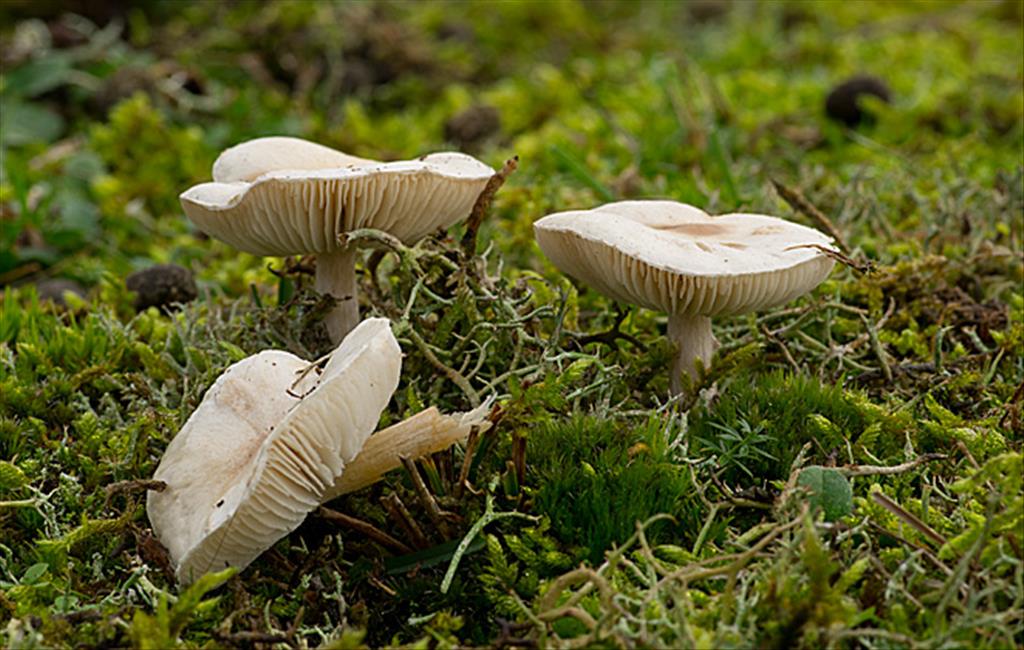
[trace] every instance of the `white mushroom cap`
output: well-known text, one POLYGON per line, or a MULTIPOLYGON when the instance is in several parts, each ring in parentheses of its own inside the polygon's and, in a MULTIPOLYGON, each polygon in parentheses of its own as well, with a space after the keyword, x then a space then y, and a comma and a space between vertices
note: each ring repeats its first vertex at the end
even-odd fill
POLYGON ((296 384, 298 372, 310 364, 285 351, 265 351, 232 365, 218 378, 168 448, 153 478, 167 483, 163 492, 149 492, 147 511, 156 536, 167 547, 180 581, 189 582, 206 573, 230 566, 244 568, 261 553, 301 524, 308 512, 317 506, 370 436, 399 381, 401 352, 386 319, 372 318, 359 324, 333 353, 319 376, 313 371, 296 384))
POLYGON ((316 143, 292 137, 273 136, 247 141, 225 150, 217 157, 212 170, 213 180, 219 183, 250 182, 267 173, 280 170, 313 170, 378 164, 374 161, 353 156, 316 143))
POLYGON ((452 152, 431 154, 418 159, 386 163, 358 158, 309 142, 293 138, 274 137, 257 139, 224 151, 214 165, 214 182, 196 185, 179 196, 186 214, 201 230, 245 252, 275 256, 332 252, 341 248, 337 236, 354 229, 371 228, 386 231, 409 245, 441 228, 445 228, 468 217, 476 200, 495 170, 470 156, 452 152))
POLYGON ((813 289, 827 277, 835 262, 815 246, 833 250, 832 239, 813 229, 770 216, 743 214, 710 216, 694 206, 668 201, 627 201, 604 205, 593 210, 564 212, 547 216, 534 223, 536 239, 544 252, 558 268, 590 285, 612 298, 669 313, 706 316, 739 314, 783 304, 813 289))

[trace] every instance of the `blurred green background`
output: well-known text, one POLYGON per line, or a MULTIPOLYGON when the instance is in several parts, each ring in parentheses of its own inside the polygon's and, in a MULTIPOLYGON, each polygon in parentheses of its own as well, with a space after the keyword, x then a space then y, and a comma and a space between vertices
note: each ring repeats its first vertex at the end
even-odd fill
MULTIPOLYGON (((93 287, 106 270, 120 275, 154 261, 174 261, 195 269, 207 288, 237 293, 258 276, 244 275, 259 265, 214 243, 197 244, 175 197, 189 186, 207 179, 213 158, 226 146, 264 134, 294 134, 365 157, 395 159, 446 148, 463 148, 495 166, 514 151, 524 163, 499 204, 502 236, 494 241, 520 265, 538 266, 528 224, 543 214, 625 197, 668 197, 718 211, 781 211, 780 202, 765 191, 770 177, 799 182, 835 210, 840 225, 867 236, 862 245, 870 254, 899 257, 869 236, 887 229, 928 231, 927 245, 941 251, 943 236, 976 198, 975 186, 1016 185, 1020 159, 1022 96, 1020 2, 850 3, 715 2, 671 3, 266 3, 123 3, 95 1, 77 5, 87 18, 66 14, 66 3, 7 2, 3 6, 3 156, 0 282, 7 284, 60 275, 93 287), (868 96, 860 101, 875 118, 869 127, 850 132, 824 115, 825 96, 836 83, 864 73, 879 76, 891 90, 891 105, 868 96), (934 195, 948 184, 962 188, 950 206, 934 195), (871 191, 848 191, 859 183, 871 191)), ((994 241, 1004 241, 1013 223, 988 212, 975 218, 994 241)))

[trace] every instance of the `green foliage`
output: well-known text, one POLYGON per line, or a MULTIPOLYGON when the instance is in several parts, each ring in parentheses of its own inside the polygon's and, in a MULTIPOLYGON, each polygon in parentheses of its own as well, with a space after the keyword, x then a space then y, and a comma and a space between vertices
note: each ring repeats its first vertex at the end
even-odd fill
POLYGON ((734 377, 714 404, 697 408, 689 432, 694 453, 713 457, 725 478, 742 482, 758 479, 783 479, 804 443, 813 443, 813 453, 824 459, 830 452, 846 457, 847 443, 852 447, 855 461, 866 462, 880 458, 891 458, 901 450, 901 431, 912 423, 909 417, 892 415, 868 402, 863 395, 836 385, 823 384, 813 377, 777 371, 734 377))
POLYGON ((967 528, 940 550, 940 557, 947 558, 963 557, 968 554, 977 554, 986 566, 995 568, 1006 575, 1010 573, 1009 566, 998 567, 1006 558, 1019 554, 1019 547, 1015 549, 1011 547, 1024 526, 1024 487, 1021 482, 1024 471, 1024 456, 1019 453, 1009 453, 990 459, 982 468, 951 485, 951 489, 959 495, 974 497, 975 509, 967 514, 967 528), (983 547, 979 554, 978 547, 983 547))
POLYGON ((173 215, 176 221, 180 210, 176 196, 166 191, 166 187, 185 187, 206 176, 213 159, 212 153, 204 146, 201 130, 194 126, 180 127, 169 124, 165 115, 155 108, 145 94, 139 93, 115 105, 111 112, 108 123, 94 126, 90 134, 90 145, 110 170, 109 174, 97 177, 93 183, 99 205, 105 214, 122 215, 131 202, 143 201, 148 214, 157 217, 173 215))
POLYGON ((180 636, 193 617, 202 616, 216 607, 219 597, 204 600, 205 596, 231 578, 238 571, 232 568, 220 572, 204 575, 182 592, 171 605, 167 594, 161 594, 154 614, 150 615, 142 611, 137 611, 132 619, 129 634, 134 647, 150 650, 159 650, 178 646, 180 636))

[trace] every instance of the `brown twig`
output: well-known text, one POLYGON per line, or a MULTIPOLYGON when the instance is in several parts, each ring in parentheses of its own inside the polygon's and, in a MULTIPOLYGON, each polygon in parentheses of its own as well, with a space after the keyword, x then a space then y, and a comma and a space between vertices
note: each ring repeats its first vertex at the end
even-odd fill
POLYGON ((283 278, 290 276, 308 275, 311 276, 315 275, 315 256, 311 255, 306 255, 297 259, 291 256, 285 258, 280 269, 275 269, 270 262, 266 266, 267 270, 276 277, 283 278))
POLYGON ((413 550, 400 541, 377 528, 368 522, 362 520, 322 506, 317 509, 316 514, 320 517, 344 527, 361 533, 382 545, 401 554, 409 554, 413 550))
POLYGON ((456 499, 460 499, 465 488, 473 458, 480 440, 479 427, 475 425, 471 427, 469 435, 467 439, 463 460, 457 481, 453 489, 453 495, 456 499))
POLYGON ((105 489, 105 497, 103 509, 107 508, 113 496, 118 493, 127 492, 131 493, 148 490, 152 490, 158 492, 163 492, 167 487, 166 482, 158 480, 138 479, 117 482, 106 486, 105 489))
POLYGON ((424 549, 430 545, 424 534, 411 515, 404 503, 394 492, 385 497, 381 498, 381 502, 393 520, 404 530, 406 534, 417 548, 424 549))
POLYGON ((466 258, 474 256, 476 249, 477 232, 490 207, 494 196, 507 179, 518 167, 518 156, 513 156, 504 163, 503 167, 490 178, 478 197, 466 222, 466 230, 461 242, 461 247, 466 258))
POLYGON ((952 570, 927 548, 924 546, 906 539, 898 534, 880 525, 873 521, 869 521, 871 527, 883 534, 891 537, 913 549, 919 551, 948 576, 952 574, 952 570))
POLYGON ((846 477, 852 477, 874 475, 892 475, 902 473, 910 470, 929 462, 946 459, 947 455, 939 453, 926 453, 911 461, 893 466, 855 465, 835 468, 846 477))
POLYGON ((314 370, 318 373, 322 372, 322 367, 331 356, 333 352, 325 355, 311 362, 301 369, 294 372, 297 376, 285 393, 297 399, 304 399, 316 386, 312 388, 300 395, 294 392, 298 386, 306 377, 310 372, 314 370))
POLYGON ((587 335, 571 332, 568 334, 577 340, 580 346, 585 346, 591 343, 600 343, 617 348, 616 344, 617 340, 624 340, 632 344, 642 351, 646 351, 646 346, 637 338, 629 334, 620 331, 621 325, 630 312, 627 310, 619 308, 613 326, 606 331, 587 335))
MULTIPOLYGON (((981 467, 965 443, 961 440, 957 440, 956 445, 964 455, 975 470, 980 470, 981 467)), ((991 494, 996 491, 994 485, 990 480, 986 479, 985 484, 991 494)))
POLYGON ((518 435, 513 438, 512 459, 512 463, 515 470, 518 483, 521 487, 525 483, 526 461, 526 448, 527 440, 526 436, 518 435))
POLYGON ((772 179, 772 183, 780 197, 791 207, 814 221, 829 234, 843 253, 848 253, 849 250, 840 234, 829 218, 815 206, 798 190, 786 186, 777 180, 772 179))
POLYGON ((905 509, 881 492, 876 491, 871 493, 874 501, 883 507, 916 530, 922 535, 940 546, 945 545, 948 541, 946 538, 937 532, 923 521, 905 509))
POLYGON ((772 333, 763 323, 760 328, 764 336, 771 342, 777 345, 782 351, 783 355, 786 360, 793 368, 796 372, 800 372, 800 368, 788 348, 782 340, 774 335, 772 333))
POLYGON ((113 495, 120 492, 127 491, 133 492, 145 490, 152 490, 157 492, 161 492, 165 490, 167 486, 166 482, 160 480, 138 479, 116 482, 105 487, 106 495, 113 495))
POLYGON ((819 244, 809 244, 811 243, 791 246, 786 248, 787 251, 802 248, 812 248, 817 250, 823 254, 851 268, 860 273, 868 273, 874 269, 870 263, 865 264, 852 259, 847 255, 841 252, 819 244))
POLYGON ((451 534, 443 514, 434 496, 429 490, 424 481, 414 460, 402 456, 401 460, 411 479, 420 502, 444 539, 451 539, 451 534))

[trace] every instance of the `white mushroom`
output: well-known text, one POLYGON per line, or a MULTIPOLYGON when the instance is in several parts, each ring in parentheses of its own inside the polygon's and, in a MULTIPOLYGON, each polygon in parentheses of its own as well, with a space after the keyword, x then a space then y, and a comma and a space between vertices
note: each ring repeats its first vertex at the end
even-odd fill
POLYGON ((783 304, 813 289, 827 277, 835 262, 822 250, 834 250, 831 239, 816 230, 774 217, 750 214, 709 215, 695 207, 671 201, 628 201, 604 205, 593 210, 563 212, 547 216, 534 223, 535 236, 542 250, 558 268, 614 299, 669 313, 668 336, 678 347, 671 378, 672 393, 679 393, 683 371, 695 378, 698 358, 707 365, 717 346, 711 327, 711 317, 746 313, 783 304))
POLYGON ((208 572, 231 566, 242 568, 301 523, 309 511, 317 506, 369 438, 399 381, 401 352, 386 319, 368 319, 354 329, 327 361, 322 373, 306 372, 309 363, 285 351, 265 351, 234 364, 218 378, 168 448, 153 478, 166 483, 164 491, 149 493, 147 511, 156 536, 167 548, 180 581, 189 582, 208 572))
POLYGON ((359 321, 354 247, 345 245, 339 236, 362 227, 383 230, 410 246, 436 230, 446 228, 468 217, 476 200, 495 170, 472 157, 461 153, 436 153, 414 160, 387 163, 359 158, 301 139, 269 136, 243 143, 224 151, 213 165, 213 182, 196 185, 179 196, 186 215, 204 232, 248 253, 277 256, 316 253, 317 259, 315 286, 318 292, 334 296, 339 302, 325 320, 332 340, 338 342, 359 321))

